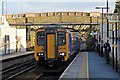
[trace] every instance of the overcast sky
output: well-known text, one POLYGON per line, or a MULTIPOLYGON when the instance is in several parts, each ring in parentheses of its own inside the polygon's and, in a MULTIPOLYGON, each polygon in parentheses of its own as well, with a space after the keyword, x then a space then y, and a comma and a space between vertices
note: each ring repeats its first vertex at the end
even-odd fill
MULTIPOLYGON (((100 11, 102 10, 96 10, 95 7, 98 6, 106 6, 106 1, 108 0, 70 0, 64 1, 66 0, 40 0, 42 1, 38 0, 6 0, 7 4, 7 13, 10 14, 26 13, 27 12, 51 12, 66 11, 71 11, 86 12, 100 11)), ((110 9, 109 12, 113 12, 115 7, 114 8, 115 4, 115 1, 117 0, 109 0, 109 5, 110 9)), ((2 5, 0 9, 0 15, 2 12, 2 5)), ((0 0, 1 4, 2 2, 2 0, 0 0)), ((103 11, 106 12, 106 10, 103 11)))

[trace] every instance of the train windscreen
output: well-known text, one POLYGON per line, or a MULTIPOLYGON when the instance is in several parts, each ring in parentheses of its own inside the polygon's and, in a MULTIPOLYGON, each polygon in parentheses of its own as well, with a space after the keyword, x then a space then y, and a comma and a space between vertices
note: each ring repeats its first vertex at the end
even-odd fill
POLYGON ((40 46, 44 45, 44 32, 38 32, 37 35, 37 42, 38 46, 40 46))
POLYGON ((62 31, 60 32, 58 32, 58 45, 60 45, 61 46, 66 44, 66 33, 62 31))

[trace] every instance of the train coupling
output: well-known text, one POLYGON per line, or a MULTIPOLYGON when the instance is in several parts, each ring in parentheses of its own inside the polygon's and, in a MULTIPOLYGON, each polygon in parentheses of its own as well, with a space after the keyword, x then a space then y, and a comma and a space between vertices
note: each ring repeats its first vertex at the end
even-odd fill
POLYGON ((53 67, 54 65, 54 61, 48 61, 48 63, 49 67, 53 67))

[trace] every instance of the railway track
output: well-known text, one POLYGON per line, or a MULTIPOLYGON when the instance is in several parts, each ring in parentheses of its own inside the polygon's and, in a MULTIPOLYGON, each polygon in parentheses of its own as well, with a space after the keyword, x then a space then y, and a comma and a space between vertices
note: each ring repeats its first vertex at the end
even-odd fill
MULTIPOLYGON (((19 80, 17 79, 22 80, 27 80, 25 79, 34 80, 47 80, 52 79, 53 80, 57 80, 64 70, 60 72, 44 72, 43 68, 39 67, 41 66, 36 66, 36 67, 27 71, 26 72, 12 78, 10 79, 13 80, 19 80)), ((65 69, 65 68, 64 67, 64 69, 65 69)), ((52 70, 51 69, 51 71, 52 71, 52 70)), ((54 71, 54 70, 53 69, 53 71, 54 71)))
MULTIPOLYGON (((21 72, 15 74, 11 76, 10 75, 8 79, 15 80, 29 80, 27 79, 32 80, 58 80, 62 73, 66 68, 69 64, 69 63, 63 66, 63 64, 61 68, 60 66, 60 69, 61 71, 58 70, 59 68, 55 68, 54 71, 52 67, 52 69, 47 67, 48 68, 44 70, 43 68, 45 67, 36 66, 38 65, 35 63, 31 65, 29 65, 29 68, 24 67, 24 70, 20 70, 22 71, 18 70, 21 72), (48 70, 48 72, 45 71, 48 70), (57 69, 58 71, 55 70, 57 69)), ((73 60, 72 58, 70 62, 73 60)), ((19 68, 18 66, 17 68, 19 68)))
POLYGON ((41 74, 34 79, 35 80, 39 80, 40 78, 41 77, 45 74, 43 73, 41 74))
POLYGON ((44 73, 37 77, 35 80, 58 80, 60 76, 62 73, 63 72, 60 72, 56 73, 44 73))
POLYGON ((63 72, 72 61, 75 57, 76 55, 73 57, 72 57, 69 63, 63 66, 62 64, 61 70, 63 71, 57 72, 53 71, 53 73, 52 71, 48 69, 49 71, 49 72, 45 72, 36 77, 34 80, 58 80, 60 76, 61 76, 63 72), (51 71, 51 72, 50 72, 50 71, 51 71))
POLYGON ((33 68, 37 66, 36 61, 33 59, 25 63, 18 65, 15 66, 11 68, 6 69, 2 71, 2 78, 3 80, 6 79, 10 79, 20 74, 33 68))
POLYGON ((16 76, 10 79, 13 80, 29 80, 27 79, 31 80, 35 80, 39 77, 42 76, 43 72, 42 70, 44 70, 39 66, 35 66, 35 67, 24 72, 23 73, 16 76))

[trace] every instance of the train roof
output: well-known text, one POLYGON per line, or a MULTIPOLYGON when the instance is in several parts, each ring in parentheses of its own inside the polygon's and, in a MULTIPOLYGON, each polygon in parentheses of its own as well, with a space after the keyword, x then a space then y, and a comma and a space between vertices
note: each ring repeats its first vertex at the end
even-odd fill
POLYGON ((53 24, 55 25, 46 25, 43 27, 36 30, 36 31, 40 29, 62 29, 66 30, 66 28, 60 25, 53 24))

